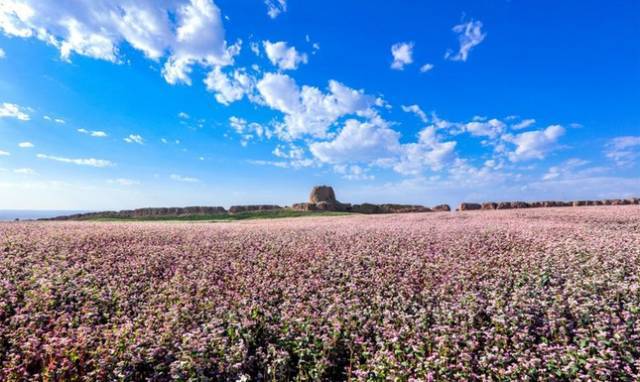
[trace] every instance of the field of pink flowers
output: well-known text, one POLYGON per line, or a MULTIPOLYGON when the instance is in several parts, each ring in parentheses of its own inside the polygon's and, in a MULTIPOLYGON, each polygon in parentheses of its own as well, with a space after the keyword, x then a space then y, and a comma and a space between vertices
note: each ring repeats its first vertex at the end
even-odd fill
POLYGON ((528 380, 575 380, 638 381, 640 377, 640 206, 573 208, 264 220, 233 223, 113 223, 33 222, 0 224, 0 381, 44 380, 123 381, 156 380, 230 381, 341 380, 401 381, 460 380, 499 381, 528 380))

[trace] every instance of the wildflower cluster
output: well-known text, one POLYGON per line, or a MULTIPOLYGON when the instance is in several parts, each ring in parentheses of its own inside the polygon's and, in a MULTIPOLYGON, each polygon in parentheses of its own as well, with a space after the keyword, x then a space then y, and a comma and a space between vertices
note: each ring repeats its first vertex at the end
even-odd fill
POLYGON ((604 207, 573 209, 542 209, 294 219, 232 223, 141 223, 33 222, 0 224, 0 381, 42 380, 127 381, 206 380, 304 380, 421 381, 454 380, 501 381, 526 380, 640 380, 640 206, 604 207))

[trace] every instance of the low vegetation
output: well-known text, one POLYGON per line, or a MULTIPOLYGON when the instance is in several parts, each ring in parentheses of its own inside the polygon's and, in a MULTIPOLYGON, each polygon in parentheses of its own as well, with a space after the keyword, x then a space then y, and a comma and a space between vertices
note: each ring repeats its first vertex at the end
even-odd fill
POLYGON ((0 381, 45 380, 128 381, 209 380, 216 381, 359 380, 363 381, 576 380, 638 381, 640 375, 640 206, 482 211, 451 214, 354 215, 331 218, 257 220, 234 223, 205 224, 70 222, 0 223, 0 381))

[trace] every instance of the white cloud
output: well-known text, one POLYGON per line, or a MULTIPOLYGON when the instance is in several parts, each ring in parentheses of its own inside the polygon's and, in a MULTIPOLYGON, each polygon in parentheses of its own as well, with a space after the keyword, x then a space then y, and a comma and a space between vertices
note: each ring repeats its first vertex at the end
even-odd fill
POLYGON ((178 116, 180 119, 184 119, 185 120, 190 118, 189 114, 185 112, 180 112, 179 111, 178 116))
POLYGON ((227 105, 233 102, 241 100, 245 95, 249 95, 254 87, 254 79, 248 75, 244 69, 236 69, 231 76, 228 75, 223 72, 220 66, 216 66, 207 76, 204 81, 207 89, 215 94, 215 99, 222 104, 227 105))
POLYGON ((47 115, 44 115, 43 118, 44 119, 48 121, 54 122, 60 124, 64 124, 66 123, 64 119, 60 118, 53 118, 47 115))
POLYGON ((548 169, 547 173, 544 174, 542 178, 544 180, 552 180, 560 178, 560 177, 567 178, 577 175, 576 170, 581 167, 589 163, 588 161, 576 158, 572 158, 557 166, 553 166, 548 169))
POLYGON ((290 167, 288 162, 286 161, 277 161, 257 160, 247 160, 247 163, 254 165, 263 166, 272 166, 280 168, 288 168, 290 167))
POLYGON ((423 123, 427 123, 428 119, 426 114, 419 106, 414 104, 414 105, 407 106, 403 105, 401 107, 404 112, 410 112, 415 114, 423 123))
POLYGON ((280 13, 286 12, 287 8, 286 0, 265 0, 265 3, 267 7, 269 17, 273 19, 277 17, 280 13))
POLYGON ((618 166, 625 166, 633 164, 635 160, 640 154, 640 136, 620 136, 612 139, 607 143, 605 153, 606 157, 614 161, 618 166))
POLYGON ((327 130, 342 116, 353 114, 363 115, 372 112, 370 108, 378 102, 375 98, 364 94, 363 90, 355 90, 333 80, 329 81, 328 93, 324 93, 316 87, 304 86, 300 89, 292 78, 284 74, 266 73, 258 83, 257 88, 264 102, 268 106, 285 114, 282 134, 294 139, 307 135, 321 138, 327 136, 327 130))
POLYGON ((389 160, 393 158, 400 147, 399 142, 400 134, 389 128, 387 123, 379 118, 376 118, 371 121, 363 122, 354 119, 350 119, 346 121, 344 126, 333 140, 329 141, 311 143, 309 146, 311 153, 322 162, 335 164, 361 162, 372 162, 380 160, 389 160))
POLYGON ((455 148, 458 142, 452 141, 441 142, 436 132, 436 127, 432 125, 427 127, 420 132, 418 136, 418 142, 405 144, 401 147, 400 157, 392 167, 397 172, 406 175, 417 175, 423 172, 426 167, 434 171, 442 170, 445 166, 455 160, 455 148))
POLYGON ((504 141, 516 144, 516 149, 512 152, 508 153, 509 159, 514 162, 532 159, 543 159, 547 153, 553 150, 557 145, 558 139, 565 133, 565 129, 559 125, 552 125, 543 130, 525 132, 517 135, 507 135, 503 136, 504 141))
POLYGON ((5 151, 1 150, 0 151, 0 156, 9 156, 11 155, 10 152, 5 151))
POLYGON ((501 121, 496 119, 492 119, 485 122, 473 121, 465 124, 465 130, 474 136, 486 136, 490 138, 495 138, 501 134, 506 130, 506 125, 501 121))
POLYGON ((26 113, 30 110, 15 104, 5 102, 5 103, 0 104, 0 118, 14 118, 23 121, 30 121, 30 116, 26 113))
POLYGON ((412 64, 413 60, 412 56, 414 44, 413 42, 394 43, 391 48, 391 52, 393 57, 393 61, 390 68, 397 70, 403 70, 405 65, 412 64))
POLYGON ((534 119, 525 119, 520 122, 515 124, 511 126, 512 128, 518 130, 527 128, 534 125, 536 122, 536 120, 534 119))
POLYGON ((271 63, 282 70, 296 70, 301 63, 306 64, 308 61, 308 57, 306 53, 299 53, 295 47, 288 47, 286 42, 282 41, 273 43, 269 41, 263 41, 263 45, 267 56, 271 63))
POLYGON ((450 51, 445 54, 445 58, 454 61, 466 61, 471 50, 473 48, 481 43, 486 38, 486 33, 482 33, 483 22, 471 20, 471 21, 454 26, 452 30, 457 33, 460 46, 458 53, 454 54, 450 51))
POLYGON ((144 144, 144 140, 142 136, 137 134, 131 134, 123 140, 127 143, 136 143, 141 145, 144 144))
POLYGON ((180 182, 193 183, 199 182, 199 179, 193 177, 189 177, 176 174, 171 174, 169 179, 180 182))
POLYGON ((115 179, 111 179, 107 180, 107 183, 112 184, 114 184, 124 186, 128 186, 139 185, 141 181, 131 179, 123 178, 119 178, 115 179))
POLYGON ((171 55, 163 68, 163 75, 170 84, 181 83, 191 84, 189 76, 192 65, 197 64, 207 67, 228 65, 233 63, 233 57, 240 51, 240 43, 228 47, 224 38, 224 30, 220 16, 220 9, 210 0, 191 0, 191 4, 185 4, 179 7, 177 12, 178 24, 175 37, 176 45, 171 55))
POLYGON ((375 176, 368 174, 367 170, 358 165, 334 165, 333 169, 335 173, 341 174, 342 178, 349 180, 371 180, 375 179, 375 176))
POLYGON ((123 1, 115 0, 87 1, 78 0, 62 4, 35 0, 6 0, 0 8, 0 30, 6 35, 27 38, 36 38, 59 49, 62 60, 69 61, 74 53, 116 63, 123 62, 119 48, 123 43, 127 43, 150 59, 158 61, 166 57, 162 74, 169 83, 191 83, 189 76, 193 65, 198 64, 206 67, 231 64, 239 46, 227 47, 224 30, 219 9, 212 0, 176 0, 159 2, 154 0, 123 1))
POLYGON ((1 48, 0 49, 0 59, 4 59, 6 56, 6 55, 5 51, 1 48))
POLYGON ((41 154, 37 154, 37 158, 73 164, 77 165, 95 167, 99 168, 110 167, 114 165, 113 163, 107 160, 98 159, 90 158, 70 158, 41 154))
POLYGON ((250 140, 257 138, 261 139, 264 137, 271 138, 272 132, 261 124, 252 122, 253 123, 248 123, 245 119, 234 116, 229 118, 229 124, 233 129, 241 138, 241 142, 242 146, 246 146, 250 140))
POLYGON ((18 145, 18 147, 23 148, 31 148, 35 147, 33 143, 26 141, 24 142, 20 142, 18 145))
POLYGON ((82 128, 76 130, 80 133, 89 135, 93 137, 97 137, 101 138, 109 136, 106 133, 102 131, 90 131, 86 129, 82 128))
POLYGON ((16 174, 25 175, 35 175, 37 174, 36 171, 30 168, 17 168, 19 169, 15 169, 12 171, 16 174))
POLYGON ((420 71, 421 73, 425 73, 431 71, 434 67, 434 65, 430 63, 426 63, 420 67, 420 71))

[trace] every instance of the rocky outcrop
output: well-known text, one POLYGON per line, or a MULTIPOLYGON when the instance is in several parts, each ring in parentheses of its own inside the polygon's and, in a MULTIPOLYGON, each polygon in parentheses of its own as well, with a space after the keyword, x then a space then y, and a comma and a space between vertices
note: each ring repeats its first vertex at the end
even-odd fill
POLYGON ((458 210, 463 211, 475 210, 479 210, 483 207, 480 204, 476 203, 461 203, 458 209, 458 210))
POLYGON ((510 209, 512 208, 511 203, 512 202, 499 202, 497 206, 497 209, 510 209))
POLYGON ((497 209, 498 204, 493 202, 485 202, 487 203, 483 203, 481 207, 482 210, 493 210, 497 209))
POLYGON ((437 205, 431 208, 432 211, 437 212, 449 212, 451 211, 451 207, 447 204, 440 204, 442 205, 437 205))
POLYGON ((228 212, 233 214, 238 213, 246 212, 265 211, 281 210, 284 208, 277 205, 236 205, 229 208, 228 212))
POLYGON ((514 201, 516 202, 511 202, 511 204, 512 208, 516 209, 529 208, 531 208, 530 207, 529 203, 521 201, 514 201))
POLYGON ((336 196, 332 187, 322 185, 324 186, 315 186, 312 190, 309 197, 309 203, 314 203, 316 204, 321 202, 325 202, 329 204, 337 204, 336 196))
POLYGON ((44 220, 80 220, 103 219, 157 218, 164 217, 197 216, 226 214, 228 212, 222 207, 209 207, 196 206, 192 207, 179 207, 145 208, 130 210, 94 212, 57 217, 44 220))
POLYGON ((377 214, 382 213, 382 211, 379 205, 367 203, 364 203, 360 204, 354 204, 351 208, 351 212, 366 214, 377 214))

